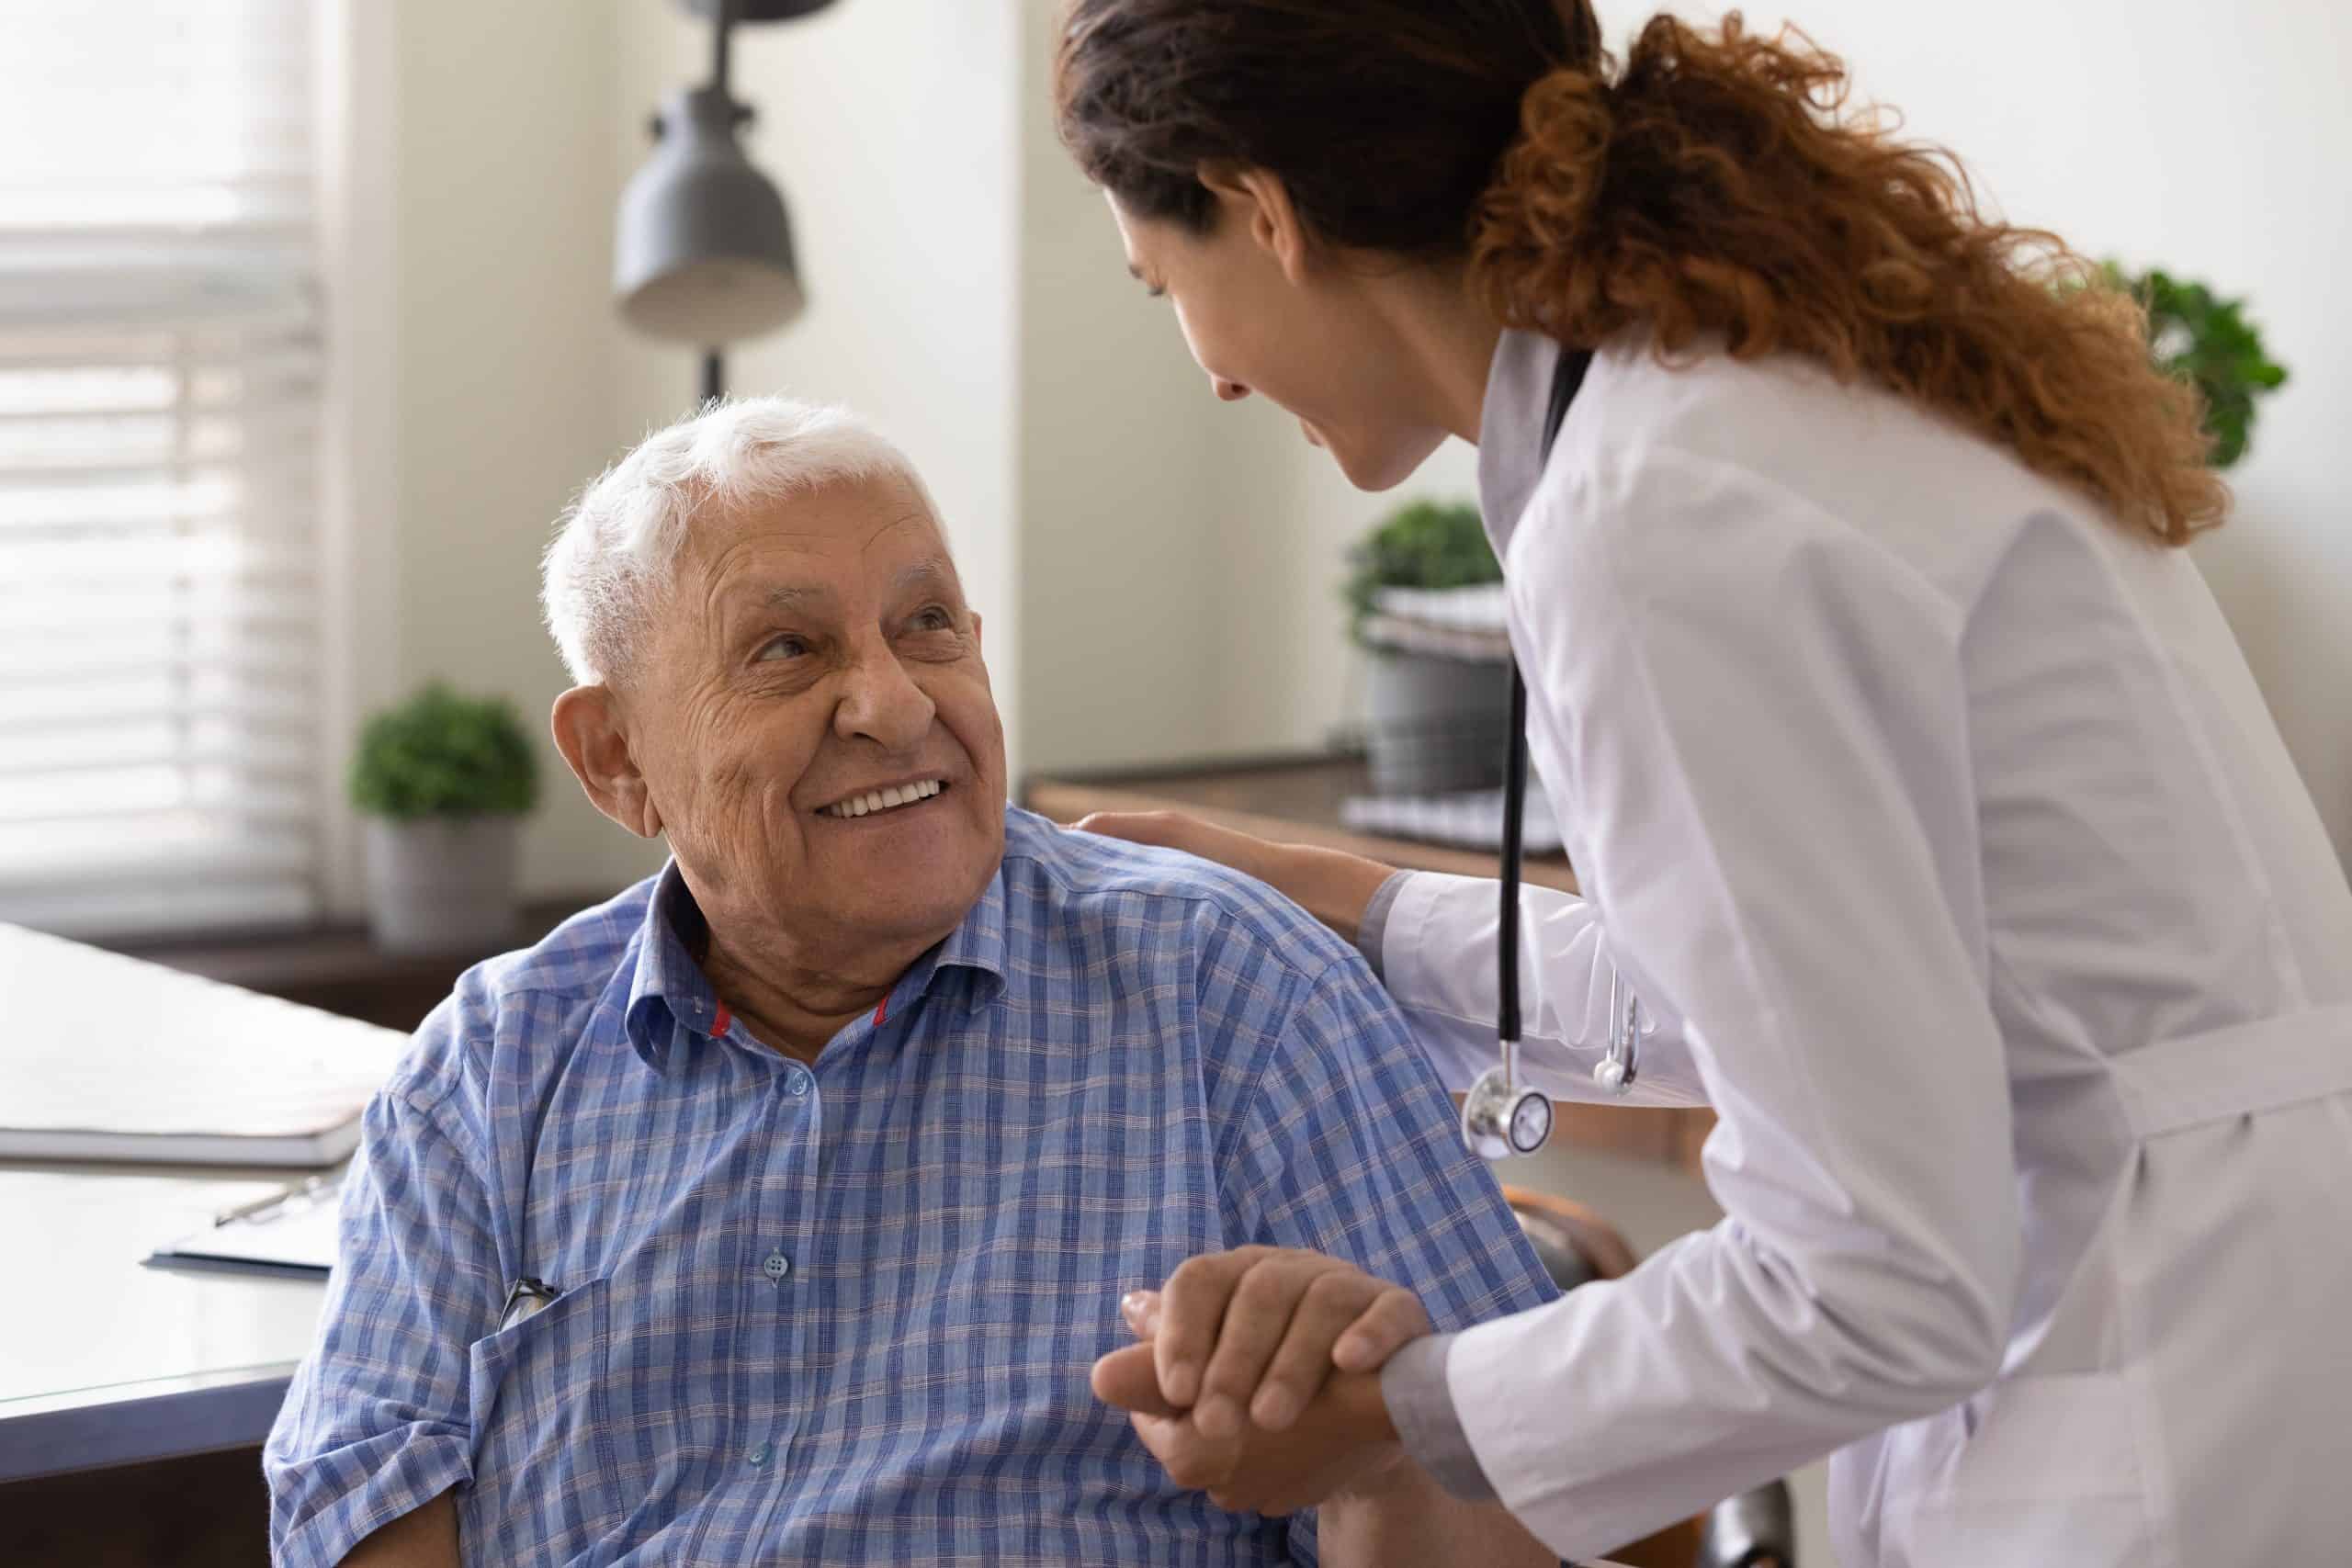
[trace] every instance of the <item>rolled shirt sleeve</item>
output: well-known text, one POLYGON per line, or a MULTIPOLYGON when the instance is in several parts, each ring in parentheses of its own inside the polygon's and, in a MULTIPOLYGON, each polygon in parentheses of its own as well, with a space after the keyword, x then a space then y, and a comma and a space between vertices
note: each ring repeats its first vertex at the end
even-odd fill
MULTIPOLYGON (((338 1257, 314 1348, 299 1370, 264 1450, 273 1562, 288 1568, 334 1565, 376 1529, 472 1479, 468 1379, 469 1346, 493 1329, 501 1285, 485 1192, 471 1141, 442 1101, 446 1086, 417 1080, 407 1068, 365 1111, 361 1144, 343 1190, 338 1257)), ((418 1043, 429 1050, 435 1024, 430 1020, 418 1043)))

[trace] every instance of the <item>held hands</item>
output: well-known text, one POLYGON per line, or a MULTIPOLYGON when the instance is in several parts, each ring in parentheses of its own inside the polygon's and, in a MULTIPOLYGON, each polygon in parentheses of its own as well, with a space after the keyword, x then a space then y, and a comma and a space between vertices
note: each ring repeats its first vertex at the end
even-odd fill
POLYGON ((1255 1247, 1190 1259, 1170 1277, 1161 1292, 1136 1292, 1121 1307, 1140 1342, 1102 1358, 1093 1368, 1092 1389, 1104 1402, 1127 1410, 1137 1435, 1180 1485, 1206 1490, 1219 1507, 1278 1516, 1337 1497, 1377 1492, 1407 1463, 1381 1396, 1376 1370, 1402 1345, 1430 1331, 1426 1314, 1411 1293, 1365 1275, 1351 1266, 1311 1252, 1255 1247))

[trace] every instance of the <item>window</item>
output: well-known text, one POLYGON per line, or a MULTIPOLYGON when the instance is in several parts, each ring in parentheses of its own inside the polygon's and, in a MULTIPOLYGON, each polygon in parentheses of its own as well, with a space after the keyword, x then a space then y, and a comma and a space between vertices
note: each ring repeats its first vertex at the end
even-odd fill
POLYGON ((313 0, 0 0, 0 919, 80 933, 299 920, 315 914, 320 897, 320 586, 323 359, 315 163, 320 99, 313 0))

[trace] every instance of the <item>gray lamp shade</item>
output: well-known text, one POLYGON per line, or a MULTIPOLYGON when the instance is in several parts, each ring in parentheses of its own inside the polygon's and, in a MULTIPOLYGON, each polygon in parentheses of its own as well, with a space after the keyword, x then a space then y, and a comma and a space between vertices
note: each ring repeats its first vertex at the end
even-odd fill
POLYGON ((805 306, 782 197, 773 183, 750 164, 735 137, 739 108, 720 92, 697 87, 675 95, 663 111, 662 141, 623 192, 616 239, 615 289, 625 321, 647 335, 713 347, 776 331, 797 317, 805 306))

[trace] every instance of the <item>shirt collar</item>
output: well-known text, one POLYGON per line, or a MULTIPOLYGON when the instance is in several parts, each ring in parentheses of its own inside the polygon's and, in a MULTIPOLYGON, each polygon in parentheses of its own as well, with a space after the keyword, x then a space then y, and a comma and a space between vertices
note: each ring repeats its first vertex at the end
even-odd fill
POLYGON ((1478 461, 1481 509, 1489 539, 1498 558, 1504 558, 1512 535, 1540 479, 1544 467, 1543 429, 1555 366, 1562 351, 1555 342, 1539 333, 1510 329, 1503 333, 1493 357, 1482 409, 1478 461))
MULTIPOLYGON (((656 1071, 665 1070, 675 1026, 705 1038, 714 1033, 723 1007, 687 943, 701 937, 705 919, 673 857, 658 876, 639 932, 636 956, 624 1015, 631 1046, 656 1071)), ((974 1009, 994 999, 1003 989, 1006 966, 1005 870, 1001 861, 971 909, 949 937, 924 954, 891 989, 891 1010, 929 990, 942 971, 952 968, 973 972, 967 1004, 974 1009)))

